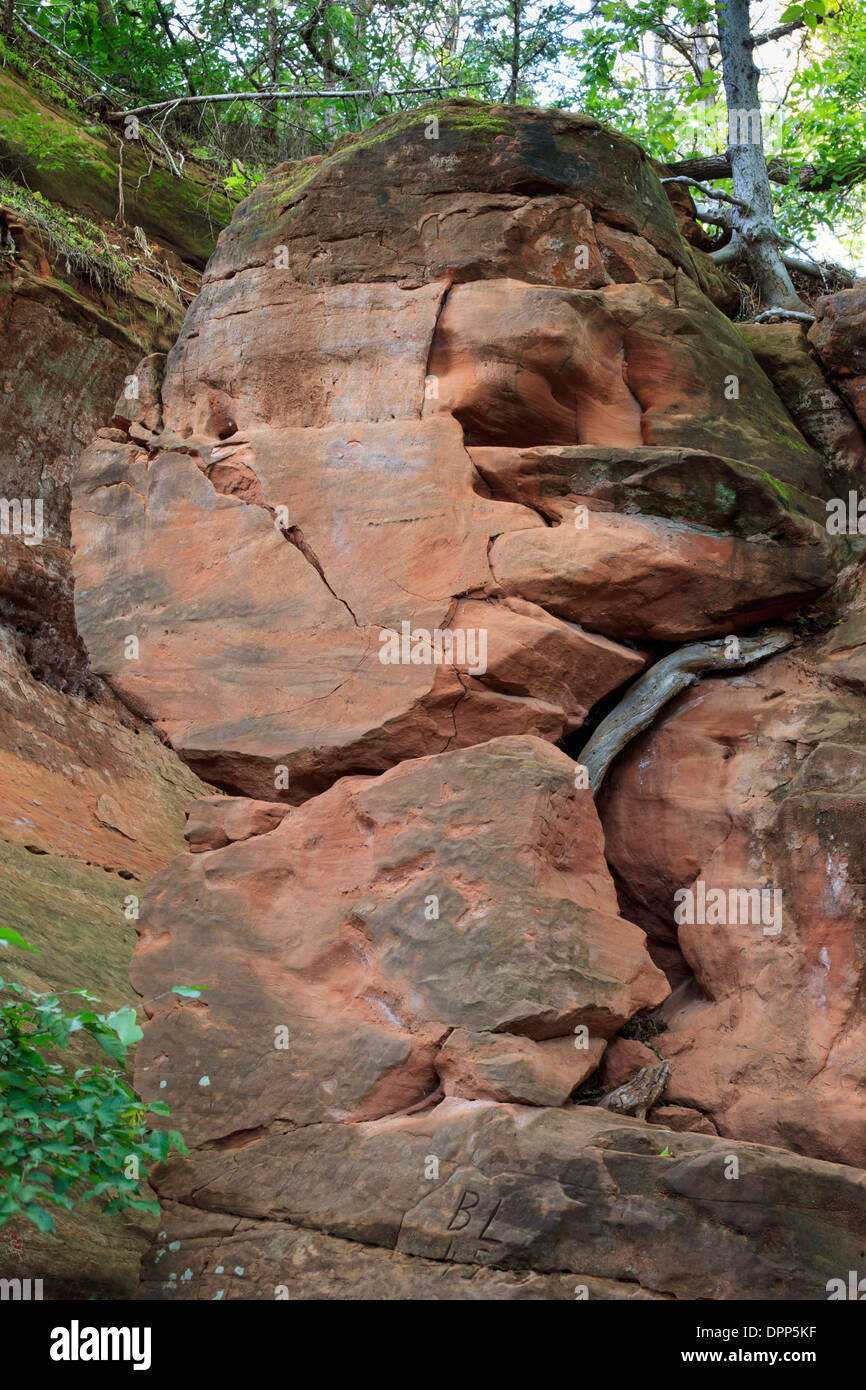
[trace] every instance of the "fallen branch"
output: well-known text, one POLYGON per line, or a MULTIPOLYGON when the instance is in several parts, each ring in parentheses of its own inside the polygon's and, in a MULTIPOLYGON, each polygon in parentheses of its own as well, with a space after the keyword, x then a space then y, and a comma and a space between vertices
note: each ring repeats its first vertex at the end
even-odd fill
POLYGON ((79 69, 94 83, 103 96, 108 96, 109 87, 113 92, 122 93, 120 89, 111 84, 106 87, 101 79, 90 69, 81 63, 64 49, 32 27, 22 18, 16 14, 15 21, 24 29, 27 34, 52 50, 67 62, 79 69))
POLYGON ((742 668, 784 649, 794 643, 793 633, 781 628, 769 628, 753 636, 739 638, 738 655, 727 656, 728 637, 683 646, 658 662, 634 683, 614 710, 600 724, 579 755, 579 762, 587 768, 593 795, 597 795, 610 764, 636 735, 649 727, 662 707, 677 695, 694 683, 707 671, 742 668))
POLYGON ((396 90, 358 89, 297 89, 248 91, 177 97, 124 110, 114 110, 106 113, 106 119, 113 122, 119 122, 131 117, 138 117, 163 111, 170 112, 182 105, 200 105, 218 102, 326 99, 363 98, 367 99, 438 93, 457 87, 474 87, 485 86, 484 82, 459 82, 439 85, 396 90))

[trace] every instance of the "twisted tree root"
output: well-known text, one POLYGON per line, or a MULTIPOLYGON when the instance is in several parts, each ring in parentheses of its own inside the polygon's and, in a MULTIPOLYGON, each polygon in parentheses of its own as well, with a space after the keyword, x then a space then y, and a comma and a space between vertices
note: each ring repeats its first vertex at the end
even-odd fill
POLYGON ((590 738, 579 756, 580 763, 587 768, 593 795, 597 795, 610 764, 634 737, 649 726, 664 705, 695 682, 707 671, 742 668, 788 647, 794 643, 794 633, 780 627, 771 627, 751 636, 738 638, 734 649, 730 636, 684 646, 659 661, 633 684, 618 705, 601 723, 590 738))

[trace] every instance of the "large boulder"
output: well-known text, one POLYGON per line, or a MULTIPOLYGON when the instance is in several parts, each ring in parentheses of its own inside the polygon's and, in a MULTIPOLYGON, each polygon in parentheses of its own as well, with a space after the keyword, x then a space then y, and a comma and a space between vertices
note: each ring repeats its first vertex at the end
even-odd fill
MULTIPOLYGON (((574 766, 565 755, 539 739, 512 737, 399 765, 379 778, 347 778, 294 811, 266 833, 176 860, 150 886, 132 978, 145 998, 161 999, 136 1060, 142 1093, 167 1100, 183 1114, 186 1136, 199 1145, 281 1121, 295 1125, 376 1118, 421 1103, 439 1088, 438 1056, 446 1043, 451 1067, 457 1050, 494 1070, 502 1099, 526 1099, 526 1067, 540 1086, 564 1088, 563 1101, 595 1069, 606 1040, 636 1011, 659 1005, 669 991, 663 975, 649 961, 642 932, 619 917, 591 793, 575 786, 574 766), (207 974, 204 1000, 182 1005, 161 990, 164 979, 195 979, 207 974), (484 1039, 513 1045, 492 1056, 484 1039), (545 1046, 551 1039, 566 1039, 569 1052, 545 1046)), ((459 1093, 472 1090, 465 1074, 459 1093)))
POLYGON ((764 1148, 645 1125, 569 1099, 625 1017, 662 1001, 668 986, 649 961, 641 932, 618 917, 590 792, 576 789, 572 762, 536 738, 501 738, 481 746, 403 764, 378 778, 344 779, 261 835, 176 860, 150 885, 133 976, 153 1015, 137 1057, 137 1085, 145 1098, 166 1100, 182 1118, 192 1154, 153 1173, 163 1201, 162 1227, 145 1264, 144 1298, 544 1298, 629 1296, 663 1297, 807 1299, 825 1296, 827 1280, 852 1264, 866 1234, 866 1190, 862 1174, 764 1148), (206 990, 195 1000, 167 994, 163 983, 193 973, 206 990), (526 1289, 508 1277, 521 1270, 526 1289))
MULTIPOLYGON (((141 1094, 167 1101, 193 1152, 153 1174, 164 1212, 143 1285, 145 1297, 570 1297, 581 1283, 592 1297, 815 1298, 856 1259, 866 1233, 864 1173, 819 1160, 865 1164, 866 1113, 850 1092, 861 1084, 859 780, 845 760, 863 732, 851 652, 828 637, 807 668, 798 652, 737 678, 703 682, 619 760, 602 798, 617 897, 585 772, 553 745, 594 724, 666 643, 735 635, 822 599, 856 547, 827 535, 825 503, 837 486, 826 465, 856 475, 857 430, 823 430, 780 369, 778 395, 741 334, 703 293, 707 282, 651 164, 634 145, 584 117, 458 102, 398 115, 310 160, 276 169, 242 205, 213 257, 160 383, 152 360, 137 373, 146 398, 121 406, 78 470, 74 516, 76 612, 94 669, 200 773, 233 797, 199 797, 189 819, 189 847, 150 886, 132 976, 152 1015, 136 1063, 141 1094), (671 896, 700 876, 735 890, 784 886, 784 929, 737 936, 671 924, 671 896), (622 1075, 639 1100, 647 1073, 657 1105, 648 1125, 597 1106, 607 1082, 622 1075), (177 979, 208 987, 193 999, 170 993, 177 979), (674 731, 659 766, 650 740, 674 731), (697 726, 694 758, 676 739, 697 726)), ((860 615, 852 566, 843 584, 855 628, 860 615)))
POLYGON ((392 119, 322 157, 275 171, 245 203, 223 237, 168 363, 160 397, 141 419, 115 418, 126 434, 97 440, 78 470, 75 513, 76 611, 92 662, 130 706, 150 719, 201 775, 240 795, 300 802, 346 774, 379 772, 403 759, 476 743, 494 733, 535 734, 554 742, 575 731, 598 704, 642 669, 645 642, 725 633, 785 612, 822 592, 832 580, 832 555, 808 501, 822 492, 821 461, 798 432, 733 326, 702 294, 694 262, 656 175, 636 146, 583 118, 458 102, 392 119), (647 487, 647 520, 621 517, 622 501, 604 501, 581 536, 566 518, 499 483, 523 448, 616 449, 626 478, 687 449, 700 453, 700 469, 682 468, 672 490, 696 495, 677 510, 661 488, 647 487), (410 650, 410 634, 447 632, 455 652, 410 650), (462 659, 460 648, 484 640, 484 660, 462 659), (478 456, 493 448, 508 457, 486 470, 478 456), (711 516, 701 514, 711 474, 716 502, 711 516), (382 643, 408 633, 392 661, 382 643))

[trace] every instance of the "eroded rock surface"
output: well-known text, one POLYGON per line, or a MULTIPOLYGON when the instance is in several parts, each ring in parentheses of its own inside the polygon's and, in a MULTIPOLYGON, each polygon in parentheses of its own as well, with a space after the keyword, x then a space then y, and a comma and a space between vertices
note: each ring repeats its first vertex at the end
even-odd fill
MULTIPOLYGON (((61 693, 34 679, 10 629, 0 629, 0 927, 13 928, 40 953, 4 950, 2 975, 46 993, 86 988, 99 998, 105 1011, 138 1002, 129 984, 128 969, 135 939, 135 917, 148 879, 183 848, 184 809, 191 798, 211 792, 152 732, 106 691, 97 700, 61 693)), ((39 1232, 30 1223, 12 1218, 0 1233, 0 1277, 42 1278, 45 1298, 132 1298, 136 1289, 140 1260, 154 1229, 153 1217, 103 1213, 96 1202, 87 1202, 70 1213, 55 1212, 57 1235, 39 1232)))
POLYGON ((582 1282, 592 1298, 621 1298, 624 1281, 649 1296, 806 1300, 825 1297, 825 1285, 842 1268, 854 1267, 866 1232, 866 1191, 861 1174, 851 1169, 692 1132, 674 1132, 595 1109, 536 1109, 481 1101, 447 1100, 424 1114, 352 1125, 314 1125, 252 1138, 241 1146, 200 1156, 192 1172, 166 1175, 162 1190, 179 1205, 165 1207, 162 1231, 146 1265, 142 1294, 154 1298, 300 1298, 343 1284, 342 1297, 355 1297, 347 1267, 374 1298, 401 1296, 409 1288, 416 1299, 476 1297, 455 1276, 478 1269, 485 1298, 514 1297, 506 1271, 528 1272, 545 1287, 544 1297, 561 1297, 565 1274, 573 1298, 582 1282), (356 1264, 339 1240, 366 1247, 356 1264), (733 1156, 740 1167, 737 1181, 725 1179, 733 1156), (410 1281, 403 1256, 415 1269, 410 1281), (245 1263, 232 1252, 248 1250, 245 1263), (333 1258, 331 1274, 319 1272, 333 1258))
POLYGON ((723 680, 708 678, 683 694, 616 761, 600 796, 608 859, 616 875, 624 911, 647 930, 653 955, 681 985, 664 1009, 670 1028, 657 1041, 672 1065, 666 1098, 706 1113, 722 1134, 764 1142, 862 1167, 866 1164, 866 1024, 862 1012, 866 862, 866 704, 860 689, 828 679, 825 640, 774 658, 753 670, 723 680), (712 890, 723 890, 727 903, 699 911, 700 883, 705 905, 712 890), (677 892, 693 893, 693 920, 681 920, 692 908, 677 892), (767 893, 755 914, 747 896, 767 893), (735 917, 729 907, 731 890, 737 898, 735 917))
POLYGON ((193 1153, 156 1174, 164 1204, 161 1231, 146 1264, 143 1297, 559 1298, 585 1281, 591 1297, 620 1298, 627 1280, 648 1297, 814 1298, 866 1235, 866 1187, 862 1173, 766 1149, 640 1123, 568 1100, 626 1016, 660 1002, 668 986, 649 962, 642 933, 618 917, 590 792, 575 790, 570 759, 535 738, 506 738, 400 766, 374 779, 345 779, 257 838, 174 861, 151 885, 133 977, 154 1014, 136 1060, 141 1094, 166 1099, 183 1119, 193 1153), (159 994, 159 982, 197 968, 208 974, 209 992, 195 1001, 159 994), (728 1178, 732 1153, 740 1167, 736 1184, 728 1178), (520 1271, 529 1285, 513 1284, 508 1271, 520 1271), (479 1284, 461 1284, 480 1265, 479 1284), (575 1047, 582 1026, 590 1045, 575 1047))
POLYGON ((98 439, 79 470, 75 519, 77 614, 94 666, 202 775, 235 793, 298 803, 346 774, 379 772, 405 758, 478 743, 493 733, 534 734, 554 742, 577 730, 596 704, 640 671, 645 657, 633 644, 725 633, 788 611, 823 592, 833 580, 833 557, 813 499, 823 494, 822 460, 802 437, 733 326, 704 296, 695 262, 657 177, 637 147, 586 119, 454 103, 438 110, 438 137, 427 140, 423 113, 408 113, 301 165, 278 169, 245 203, 221 242, 168 363, 158 412, 129 424, 128 439, 98 439), (633 489, 634 455, 649 475, 668 469, 668 481, 647 483, 641 518, 599 499, 582 531, 559 509, 509 484, 528 451, 558 451, 551 468, 584 465, 578 507, 608 466, 633 489), (383 631, 403 632, 485 633, 485 659, 383 662, 383 631), (675 495, 691 492, 691 473, 715 499, 712 517, 675 495))
POLYGON ((809 340, 819 355, 828 372, 834 377, 862 426, 866 427, 866 280, 860 279, 850 289, 820 298, 816 306, 816 321, 809 331, 809 340))
POLYGON ((860 469, 861 432, 838 396, 816 405, 821 368, 800 337, 740 333, 717 307, 730 293, 681 235, 690 210, 679 189, 677 214, 638 148, 583 117, 454 103, 438 108, 435 139, 423 112, 405 113, 263 181, 226 230, 160 382, 151 361, 138 407, 119 407, 79 469, 74 516, 77 615, 95 670, 201 774, 232 797, 198 799, 189 815, 188 847, 150 886, 132 978, 153 1014, 137 1059, 141 1094, 166 1100, 193 1153, 154 1174, 165 1217, 145 1270, 144 1297, 563 1298, 583 1283, 592 1298, 813 1299, 858 1258, 866 1231, 866 1115, 862 1112, 860 772, 848 764, 864 732, 856 543, 827 535, 825 502, 860 469), (596 808, 580 769, 555 744, 596 723, 632 679, 676 643, 741 634, 822 600, 825 618, 845 597, 845 630, 744 674, 707 679, 681 698, 614 764, 601 800, 613 886, 596 808), (671 925, 673 895, 701 877, 736 888, 785 885, 783 930, 671 925), (649 1124, 596 1105, 606 1088, 640 1082, 651 1071, 649 1124), (169 993, 178 977, 209 986, 194 1000, 169 993))
MULTIPOLYGON (((168 349, 183 319, 183 291, 200 279, 177 255, 192 228, 178 226, 180 205, 189 195, 190 183, 154 174, 166 195, 162 226, 139 215, 147 194, 130 209, 154 239, 146 255, 129 228, 116 228, 118 144, 84 129, 69 107, 51 107, 12 75, 11 65, 0 73, 0 157, 11 180, 36 190, 59 212, 87 210, 111 223, 111 245, 122 243, 130 276, 123 286, 82 269, 80 257, 66 255, 19 206, 0 205, 0 317, 3 327, 3 369, 0 385, 0 928, 14 929, 39 952, 3 949, 1 976, 45 993, 89 989, 106 1011, 139 1003, 127 979, 137 910, 146 881, 183 848, 184 809, 190 800, 213 792, 92 674, 74 619, 69 520, 71 475, 85 443, 111 422, 112 403, 139 358, 168 349), (37 159, 21 133, 26 125, 82 155, 82 177, 65 175, 52 160, 37 159), (178 242, 166 246, 167 223, 179 231, 178 242), (93 204, 83 183, 98 194, 93 204)), ((105 1212, 92 1200, 67 1213, 55 1207, 56 1236, 14 1216, 0 1229, 0 1278, 42 1279, 45 1300, 132 1298, 142 1253, 153 1231, 153 1217, 105 1212)), ((206 260, 215 234, 200 214, 195 217, 198 255, 206 260)), ((95 1050, 74 1052, 75 1064, 107 1060, 95 1050)), ((131 149, 126 154, 144 176, 148 161, 131 149)), ((82 1000, 62 998, 71 1011, 82 1000)))
POLYGON ((651 964, 642 932, 619 917, 591 792, 575 789, 573 764, 564 754, 538 739, 512 737, 398 766, 378 779, 347 779, 289 814, 275 829, 220 849, 179 859, 150 885, 133 980, 147 998, 155 998, 166 975, 187 980, 205 965, 209 994, 189 1007, 162 1002, 137 1056, 140 1085, 180 1108, 190 1139, 200 1144, 281 1121, 297 1125, 375 1118, 421 1104, 439 1089, 438 1055, 444 1047, 448 1091, 528 1100, 529 1087, 554 1089, 562 1103, 597 1064, 604 1043, 634 1012, 658 1005, 669 993, 665 976, 651 964), (285 1049, 279 1046, 281 1027, 291 1035, 285 1049), (564 1038, 570 1053, 546 1044, 564 1038))

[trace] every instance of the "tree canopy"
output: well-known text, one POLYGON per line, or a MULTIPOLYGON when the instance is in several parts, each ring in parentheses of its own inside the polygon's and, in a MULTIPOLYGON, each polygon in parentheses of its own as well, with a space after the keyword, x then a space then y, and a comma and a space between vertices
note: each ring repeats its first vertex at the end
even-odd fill
MULTIPOLYGON (((23 47, 47 66, 62 89, 116 122, 129 112, 151 132, 157 154, 183 168, 175 153, 212 161, 229 185, 246 191, 274 161, 321 152, 341 133, 361 128, 389 112, 453 95, 582 110, 635 137, 674 179, 686 180, 720 259, 752 254, 759 238, 807 268, 831 250, 855 266, 862 260, 866 178, 866 15, 858 0, 751 3, 747 0, 554 0, 353 0, 346 4, 284 0, 1 0, 5 56, 23 47), (759 139, 732 137, 732 92, 749 88, 749 57, 754 65, 762 119, 759 139), (744 60, 739 87, 730 85, 739 54, 744 60), (745 149, 758 144, 757 163, 745 149)), ((796 301, 766 280, 765 302, 796 301)))

